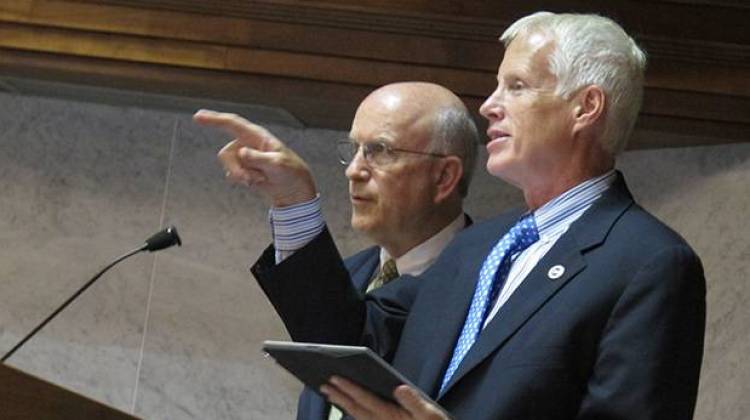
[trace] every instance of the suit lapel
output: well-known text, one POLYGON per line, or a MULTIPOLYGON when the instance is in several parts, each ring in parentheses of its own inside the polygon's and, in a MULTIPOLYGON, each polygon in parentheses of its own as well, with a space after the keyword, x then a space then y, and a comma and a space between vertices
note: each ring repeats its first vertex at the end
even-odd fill
POLYGON ((358 253, 351 257, 346 259, 345 264, 350 274, 351 280, 357 290, 364 294, 368 285, 378 268, 379 260, 379 247, 372 247, 358 253))
POLYGON ((479 270, 485 257, 489 251, 516 220, 519 213, 514 213, 513 216, 499 221, 494 225, 489 226, 484 224, 466 233, 474 240, 466 241, 467 245, 460 248, 454 258, 460 262, 455 273, 441 273, 441 279, 433 278, 424 281, 437 282, 431 289, 434 303, 429 303, 433 308, 438 308, 439 320, 430 326, 432 339, 424 345, 431 350, 425 353, 425 361, 419 377, 414 382, 431 396, 436 396, 448 361, 444 358, 445 354, 451 355, 456 341, 463 325, 474 292, 479 270))
POLYGON ((572 278, 585 267, 585 262, 581 255, 575 242, 569 237, 561 237, 559 241, 528 275, 482 332, 459 366, 445 390, 446 394, 452 386, 496 349, 501 346, 520 328, 560 289, 572 278), (546 275, 549 268, 558 264, 565 266, 565 271, 561 277, 553 280, 546 275))
MULTIPOLYGON (((481 362, 510 339, 513 334, 517 331, 565 285, 586 267, 585 251, 602 243, 615 222, 633 202, 621 174, 618 173, 618 178, 609 190, 579 219, 571 225, 569 229, 540 261, 502 307, 482 332, 459 366, 445 390, 444 394, 450 392, 451 388, 481 362), (550 268, 556 265, 561 265, 566 268, 563 275, 555 279, 548 275, 550 268)), ((456 328, 460 333, 473 292, 468 297, 469 302, 462 302, 462 316, 458 327, 452 324, 445 328, 456 328)), ((450 344, 449 350, 443 355, 450 359, 458 332, 450 344)), ((479 262, 483 262, 484 254, 479 262)), ((468 299, 462 295, 461 299, 468 299)))

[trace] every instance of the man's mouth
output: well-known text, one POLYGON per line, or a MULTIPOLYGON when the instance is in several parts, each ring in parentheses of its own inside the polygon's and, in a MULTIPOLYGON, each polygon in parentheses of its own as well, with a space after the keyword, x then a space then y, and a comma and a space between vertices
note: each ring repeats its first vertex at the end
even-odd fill
POLYGON ((492 128, 487 130, 488 141, 486 147, 489 149, 491 146, 500 144, 505 142, 511 139, 511 134, 500 129, 494 129, 492 128))
POLYGON ((507 132, 500 129, 494 128, 489 128, 486 133, 488 137, 488 142, 492 142, 492 141, 500 139, 500 140, 509 138, 510 134, 507 132))
POLYGON ((351 193, 350 191, 350 198, 351 202, 355 203, 359 203, 373 201, 369 196, 363 194, 355 193, 351 193))

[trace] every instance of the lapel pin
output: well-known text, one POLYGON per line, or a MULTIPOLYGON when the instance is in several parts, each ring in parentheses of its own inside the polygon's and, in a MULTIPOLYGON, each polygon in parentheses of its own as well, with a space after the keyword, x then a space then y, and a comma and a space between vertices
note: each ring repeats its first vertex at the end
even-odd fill
POLYGON ((554 280, 559 278, 563 275, 565 271, 565 267, 561 265, 555 265, 549 269, 548 274, 549 279, 550 279, 554 280))

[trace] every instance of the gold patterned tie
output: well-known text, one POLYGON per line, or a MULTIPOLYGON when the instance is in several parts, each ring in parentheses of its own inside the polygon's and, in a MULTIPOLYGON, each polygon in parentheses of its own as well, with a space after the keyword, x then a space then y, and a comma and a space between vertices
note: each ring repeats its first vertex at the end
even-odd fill
POLYGON ((392 259, 388 259, 383 265, 376 277, 372 280, 368 286, 366 291, 369 292, 378 288, 399 276, 395 261, 392 259))

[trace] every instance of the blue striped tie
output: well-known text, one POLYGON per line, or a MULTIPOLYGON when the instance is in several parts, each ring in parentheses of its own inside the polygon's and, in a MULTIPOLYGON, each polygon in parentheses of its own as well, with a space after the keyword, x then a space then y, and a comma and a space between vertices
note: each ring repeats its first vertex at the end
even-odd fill
POLYGON ((524 250, 539 239, 538 233, 533 214, 529 213, 520 219, 501 239, 495 246, 483 263, 467 317, 442 382, 440 393, 442 395, 448 383, 463 359, 477 338, 488 313, 489 304, 496 299, 510 270, 512 256, 524 250))

